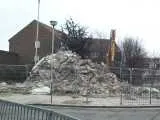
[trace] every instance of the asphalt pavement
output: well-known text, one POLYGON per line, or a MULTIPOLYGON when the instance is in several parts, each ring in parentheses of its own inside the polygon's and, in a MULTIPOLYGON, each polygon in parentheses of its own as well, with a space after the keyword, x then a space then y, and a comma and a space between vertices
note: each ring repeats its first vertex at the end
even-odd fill
MULTIPOLYGON (((63 114, 70 115, 74 117, 79 118, 81 120, 160 120, 160 108, 127 108, 90 108, 72 107, 65 107, 49 106, 45 106, 46 107, 44 108, 50 109, 63 114)), ((41 106, 41 107, 45 107, 43 106, 41 106)))

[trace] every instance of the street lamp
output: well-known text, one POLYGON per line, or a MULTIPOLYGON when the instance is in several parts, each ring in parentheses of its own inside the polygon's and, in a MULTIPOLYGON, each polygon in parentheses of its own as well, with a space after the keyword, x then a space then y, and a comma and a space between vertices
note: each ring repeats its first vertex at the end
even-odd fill
POLYGON ((51 92, 51 105, 52 103, 52 98, 53 84, 53 68, 54 64, 53 66, 54 62, 54 56, 53 58, 54 49, 54 41, 55 35, 54 34, 55 30, 54 32, 54 28, 57 24, 57 21, 50 21, 50 23, 52 26, 52 49, 51 62, 51 89, 50 87, 51 91, 50 94, 51 92))
POLYGON ((54 28, 57 24, 57 21, 50 21, 51 26, 52 24, 52 30, 53 28, 52 33, 52 55, 54 52, 54 28))

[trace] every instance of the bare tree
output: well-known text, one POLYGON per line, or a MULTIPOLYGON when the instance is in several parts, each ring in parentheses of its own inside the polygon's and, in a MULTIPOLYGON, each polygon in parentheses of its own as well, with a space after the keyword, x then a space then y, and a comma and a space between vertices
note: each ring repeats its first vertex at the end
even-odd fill
POLYGON ((128 37, 127 39, 126 37, 122 44, 123 53, 125 57, 125 62, 124 62, 126 67, 133 68, 142 68, 143 66, 144 60, 146 56, 146 54, 145 50, 142 46, 138 39, 133 39, 135 38, 128 37))
POLYGON ((126 79, 129 83, 136 85, 139 85, 143 83, 142 77, 143 73, 144 72, 140 69, 138 68, 142 68, 144 67, 145 57, 146 59, 146 54, 145 50, 142 46, 139 40, 140 39, 131 38, 133 37, 127 37, 129 38, 125 38, 123 42, 122 40, 121 52, 122 50, 121 58, 121 62, 122 66, 130 68, 130 70, 126 71, 125 70, 125 74, 128 74, 130 78, 130 80, 126 79))
POLYGON ((147 59, 149 59, 148 64, 149 65, 148 68, 149 66, 148 72, 148 76, 150 79, 150 84, 153 86, 151 86, 152 88, 156 81, 158 84, 159 79, 159 75, 160 63, 160 57, 158 57, 156 53, 156 55, 152 54, 154 55, 150 58, 147 59))

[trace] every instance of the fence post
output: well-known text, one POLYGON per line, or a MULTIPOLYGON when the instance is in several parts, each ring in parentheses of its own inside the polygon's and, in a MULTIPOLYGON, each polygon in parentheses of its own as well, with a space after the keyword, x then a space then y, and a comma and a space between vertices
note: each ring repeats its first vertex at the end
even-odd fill
POLYGON ((133 94, 131 93, 133 92, 131 88, 132 82, 132 70, 134 69, 130 68, 129 69, 130 74, 129 77, 129 97, 132 97, 133 94))
MULTIPOLYGON (((122 105, 122 103, 123 95, 122 97, 123 86, 121 86, 120 93, 120 105, 122 105)), ((122 83, 121 79, 122 81, 122 67, 121 69, 122 66, 120 64, 120 80, 122 83)))
POLYGON ((150 98, 149 99, 150 99, 150 101, 149 104, 152 104, 152 87, 153 87, 153 80, 154 80, 154 77, 153 76, 155 76, 153 75, 155 71, 151 70, 152 75, 151 75, 150 80, 151 81, 151 85, 150 85, 150 92, 149 92, 149 96, 150 98), (152 81, 151 80, 152 80, 152 81))
POLYGON ((150 105, 152 102, 152 90, 150 85, 150 105))
POLYGON ((132 68, 129 69, 130 73, 130 76, 129 83, 132 84, 132 68))

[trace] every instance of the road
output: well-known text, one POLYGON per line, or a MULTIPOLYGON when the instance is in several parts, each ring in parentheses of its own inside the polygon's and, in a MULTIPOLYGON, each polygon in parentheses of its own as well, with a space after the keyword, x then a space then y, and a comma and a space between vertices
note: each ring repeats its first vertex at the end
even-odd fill
MULTIPOLYGON (((3 107, 3 104, 0 104, 0 120, 23 120, 21 119, 26 120, 48 120, 49 115, 48 114, 47 110, 51 111, 51 110, 59 113, 64 114, 67 116, 71 116, 75 118, 79 118, 79 120, 160 120, 160 108, 154 108, 156 107, 150 108, 91 108, 73 107, 67 107, 49 106, 36 106, 38 107, 45 108, 45 110, 41 111, 40 109, 36 109, 28 106, 24 107, 23 107, 19 105, 15 106, 11 105, 11 106, 3 107)), ((56 120, 53 118, 52 118, 52 119, 56 120)))
POLYGON ((79 118, 81 120, 160 120, 160 108, 78 108, 60 107, 46 107, 47 109, 51 109, 57 112, 64 114, 70 115, 74 117, 79 118))

